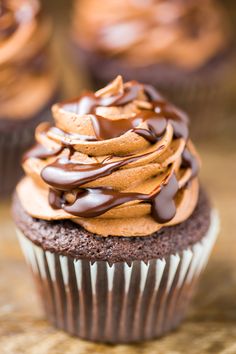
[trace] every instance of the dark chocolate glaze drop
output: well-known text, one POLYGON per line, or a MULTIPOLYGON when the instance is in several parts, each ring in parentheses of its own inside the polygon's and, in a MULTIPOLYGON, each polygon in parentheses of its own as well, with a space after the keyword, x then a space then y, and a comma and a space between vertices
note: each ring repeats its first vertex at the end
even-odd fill
MULTIPOLYGON (((41 173, 41 178, 50 186, 49 203, 55 209, 62 209, 69 213, 78 217, 90 218, 99 216, 116 207, 128 202, 137 200, 151 205, 151 216, 159 223, 165 223, 171 220, 176 214, 175 197, 179 189, 177 179, 174 172, 157 189, 150 194, 120 192, 109 187, 89 188, 81 188, 84 184, 109 175, 118 169, 151 153, 146 154, 135 157, 131 156, 115 162, 104 161, 100 163, 83 164, 71 160, 74 150, 70 140, 76 140, 92 141, 112 139, 120 136, 131 130, 154 145, 165 133, 168 123, 172 125, 174 133, 174 138, 183 138, 187 143, 188 135, 188 118, 184 113, 166 101, 152 86, 142 85, 134 81, 129 86, 125 87, 124 92, 106 97, 98 97, 92 93, 86 93, 76 100, 65 102, 61 104, 65 110, 81 115, 90 114, 95 134, 95 137, 67 133, 57 128, 50 128, 51 132, 67 138, 68 143, 63 145, 61 149, 52 151, 39 145, 33 148, 24 158, 32 157, 45 158, 58 155, 64 147, 70 148, 70 157, 62 157, 44 168, 41 173), (134 101, 138 96, 142 87, 152 106, 152 109, 143 109, 128 119, 109 120, 96 114, 96 107, 122 106, 134 101), (64 192, 75 192, 74 202, 70 203, 65 199, 64 192), (145 121, 147 128, 137 128, 145 121)), ((183 153, 182 168, 192 168, 192 178, 196 176, 198 171, 198 162, 186 147, 183 153)))
POLYGON ((174 199, 176 194, 178 191, 178 183, 174 173, 169 179, 167 183, 165 183, 155 192, 151 194, 133 193, 125 193, 114 190, 110 188, 85 188, 78 191, 74 202, 71 205, 65 202, 61 202, 61 194, 58 194, 58 191, 55 191, 55 195, 53 196, 53 190, 50 191, 49 202, 53 208, 58 209, 58 203, 61 203, 61 207, 67 212, 78 217, 91 218, 99 216, 116 207, 128 202, 137 200, 149 203, 151 204, 151 213, 153 218, 159 223, 165 223, 172 219, 176 212, 176 208, 174 199))
POLYGON ((146 198, 146 196, 141 194, 133 193, 124 193, 116 191, 112 189, 106 188, 87 188, 85 189, 81 189, 78 193, 75 201, 73 204, 64 206, 64 210, 69 213, 76 216, 80 217, 89 218, 96 217, 103 214, 113 208, 130 201, 140 199, 142 200, 146 198))
POLYGON ((152 202, 151 214, 154 219, 160 223, 164 223, 169 221, 170 220, 175 216, 176 212, 176 208, 174 198, 176 195, 179 189, 177 180, 175 174, 173 174, 166 185, 163 185, 160 192, 156 195, 152 202))
POLYGON ((182 155, 182 163, 181 167, 186 168, 191 168, 192 174, 191 173, 191 178, 192 178, 196 177, 199 171, 199 165, 197 160, 195 156, 192 155, 188 149, 189 148, 185 148, 182 155))
POLYGON ((23 161, 28 160, 26 159, 33 158, 46 159, 50 157, 56 156, 60 154, 64 148, 63 146, 53 150, 46 147, 40 144, 36 144, 27 152, 25 153, 23 157, 23 161))
POLYGON ((67 133, 63 131, 63 130, 56 127, 51 127, 49 131, 59 136, 64 137, 68 139, 67 146, 72 145, 74 145, 68 141, 72 140, 76 140, 88 141, 97 141, 97 138, 94 136, 90 136, 78 134, 67 133))
POLYGON ((143 137, 151 143, 155 143, 164 134, 168 122, 172 123, 175 138, 188 138, 188 118, 184 113, 166 101, 152 86, 146 85, 142 85, 134 81, 132 81, 130 86, 126 87, 123 93, 119 93, 108 97, 97 97, 91 92, 86 93, 76 100, 62 103, 63 108, 71 112, 82 115, 85 114, 91 114, 91 118, 96 138, 79 136, 83 140, 105 140, 118 137, 131 130, 143 137), (126 119, 111 120, 100 116, 95 113, 96 107, 101 106, 107 107, 112 106, 122 106, 127 104, 138 98, 138 95, 142 87, 153 106, 153 110, 142 110, 133 117, 126 119), (142 122, 146 122, 148 129, 141 129, 137 128, 142 122))
POLYGON ((49 190, 49 194, 48 199, 49 203, 53 209, 61 209, 63 204, 64 204, 63 193, 64 192, 53 189, 50 188, 49 190))
MULTIPOLYGON (((152 152, 141 155, 127 158, 117 161, 113 162, 91 163, 80 163, 71 161, 65 157, 59 159, 47 166, 42 170, 41 175, 42 179, 50 186, 60 190, 67 191, 77 188, 85 184, 95 180, 99 178, 107 176, 121 167, 138 160, 146 156, 152 154, 152 152)), ((158 150, 164 148, 161 145, 158 150)))

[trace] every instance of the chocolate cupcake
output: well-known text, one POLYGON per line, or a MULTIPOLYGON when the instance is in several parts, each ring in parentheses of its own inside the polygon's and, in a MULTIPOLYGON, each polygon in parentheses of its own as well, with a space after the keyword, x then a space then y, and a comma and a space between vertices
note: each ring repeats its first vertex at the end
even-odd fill
POLYGON ((162 1, 158 0, 148 1, 121 1, 109 0, 101 2, 96 0, 80 0, 75 7, 72 33, 75 50, 81 57, 91 76, 95 87, 99 87, 113 78, 118 71, 127 80, 133 79, 151 84, 159 89, 177 104, 186 109, 193 119, 193 128, 202 134, 205 132, 204 125, 209 122, 210 117, 214 117, 214 127, 221 122, 217 117, 222 116, 223 108, 227 108, 227 102, 232 94, 231 78, 235 63, 230 35, 230 27, 227 15, 221 5, 214 0, 200 1, 162 1))
POLYGON ((23 153, 33 142, 34 130, 41 120, 47 120, 50 116, 48 113, 56 95, 57 87, 57 82, 55 70, 52 70, 52 66, 49 49, 49 42, 51 34, 51 23, 42 16, 38 0, 16 1, 5 0, 0 3, 0 167, 0 196, 7 195, 13 190, 21 174, 20 165, 20 159, 23 153))
POLYGON ((73 100, 54 105, 52 109, 55 124, 51 126, 43 123, 36 130, 37 143, 24 157, 23 165, 26 175, 17 186, 13 207, 13 213, 22 249, 31 268, 48 318, 55 326, 84 339, 113 343, 134 342, 159 337, 178 326, 185 314, 201 272, 205 266, 218 230, 218 218, 210 205, 206 194, 198 182, 199 157, 188 135, 188 118, 186 114, 164 99, 153 87, 133 81, 124 83, 119 75, 112 83, 95 93, 88 92, 73 100))

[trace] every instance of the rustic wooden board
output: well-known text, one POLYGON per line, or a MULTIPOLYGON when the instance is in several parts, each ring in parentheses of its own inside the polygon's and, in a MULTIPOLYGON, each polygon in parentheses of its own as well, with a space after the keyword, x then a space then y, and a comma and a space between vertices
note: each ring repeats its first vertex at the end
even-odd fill
POLYGON ((235 190, 236 170, 235 164, 236 152, 231 145, 219 145, 215 142, 209 145, 201 144, 201 152, 204 157, 203 161, 204 167, 202 173, 202 178, 208 188, 221 215, 221 233, 206 271, 201 280, 200 286, 192 307, 185 322, 177 331, 162 339, 138 345, 128 346, 109 346, 90 343, 73 338, 62 332, 54 329, 45 321, 35 293, 30 274, 25 265, 14 232, 14 228, 10 218, 10 202, 0 205, 0 354, 73 354, 104 353, 111 354, 126 353, 131 354, 135 353, 194 354, 212 353, 217 354, 236 354, 236 259, 235 238, 236 220, 235 216, 236 198, 235 190))

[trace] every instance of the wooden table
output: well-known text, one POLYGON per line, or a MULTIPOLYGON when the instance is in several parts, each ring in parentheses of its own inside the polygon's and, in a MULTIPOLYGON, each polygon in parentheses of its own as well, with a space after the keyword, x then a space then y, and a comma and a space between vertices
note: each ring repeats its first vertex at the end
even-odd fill
POLYGON ((70 337, 66 334, 52 328, 44 319, 35 294, 30 274, 27 269, 20 251, 14 232, 14 227, 10 218, 10 202, 0 205, 0 354, 85 354, 89 353, 126 354, 137 353, 184 354, 202 354, 206 353, 219 354, 236 354, 236 252, 235 241, 236 219, 235 215, 236 199, 235 189, 236 171, 235 163, 236 152, 233 144, 217 144, 215 139, 214 144, 198 144, 203 157, 202 180, 207 186, 220 213, 221 219, 221 232, 209 264, 201 280, 200 286, 192 307, 186 320, 178 330, 170 335, 160 340, 146 343, 135 346, 110 346, 93 344, 70 337))

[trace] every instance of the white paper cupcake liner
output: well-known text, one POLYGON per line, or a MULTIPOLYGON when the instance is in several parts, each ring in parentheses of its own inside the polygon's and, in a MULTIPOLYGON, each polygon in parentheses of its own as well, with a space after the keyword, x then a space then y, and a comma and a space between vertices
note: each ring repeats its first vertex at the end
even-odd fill
POLYGON ((139 261, 134 261, 129 264, 123 262, 111 264, 104 261, 91 262, 87 260, 78 260, 46 251, 34 244, 18 230, 17 231, 21 246, 27 262, 32 270, 48 319, 57 327, 63 329, 71 334, 89 340, 116 343, 132 342, 154 338, 164 334, 177 326, 184 316, 198 279, 207 262, 219 229, 219 219, 217 213, 213 211, 211 217, 211 224, 206 236, 199 242, 179 253, 171 255, 165 259, 154 259, 147 262, 139 261))

